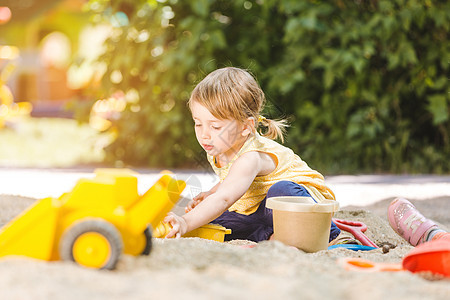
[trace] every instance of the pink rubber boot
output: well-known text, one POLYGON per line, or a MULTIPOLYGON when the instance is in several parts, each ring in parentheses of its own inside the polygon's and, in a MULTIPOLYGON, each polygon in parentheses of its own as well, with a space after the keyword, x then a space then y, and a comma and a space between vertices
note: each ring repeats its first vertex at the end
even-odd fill
POLYGON ((427 235, 433 227, 437 229, 437 225, 432 221, 424 217, 414 206, 414 205, 407 200, 402 198, 395 198, 388 207, 388 218, 390 225, 396 233, 402 237, 412 245, 416 246, 426 241, 427 235))

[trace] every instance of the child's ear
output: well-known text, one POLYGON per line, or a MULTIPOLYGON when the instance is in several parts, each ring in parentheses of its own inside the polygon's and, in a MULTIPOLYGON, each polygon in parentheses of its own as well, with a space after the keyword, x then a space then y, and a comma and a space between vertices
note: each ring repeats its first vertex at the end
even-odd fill
POLYGON ((255 123, 256 125, 255 118, 251 117, 250 117, 246 119, 244 123, 244 128, 242 132, 243 137, 244 136, 248 136, 248 135, 253 133, 255 129, 255 123))

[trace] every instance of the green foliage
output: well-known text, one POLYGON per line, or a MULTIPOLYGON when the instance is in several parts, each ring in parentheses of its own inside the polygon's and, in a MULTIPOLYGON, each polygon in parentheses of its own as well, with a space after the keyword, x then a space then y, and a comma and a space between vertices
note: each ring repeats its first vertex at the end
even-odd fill
POLYGON ((193 87, 203 76, 216 68, 231 65, 250 69, 257 77, 270 103, 266 113, 275 117, 288 116, 292 122, 286 143, 313 167, 325 173, 370 172, 449 172, 450 146, 450 103, 448 81, 450 54, 448 35, 450 25, 450 3, 443 1, 388 0, 356 1, 238 0, 234 1, 220 0, 173 1, 90 0, 92 11, 110 20, 119 10, 127 14, 130 23, 115 28, 108 42, 106 54, 101 58, 108 66, 102 82, 105 96, 117 90, 139 92, 139 102, 131 104, 116 125, 119 133, 118 140, 108 149, 111 159, 157 167, 194 166, 201 149, 196 145, 189 112, 185 104, 193 87))

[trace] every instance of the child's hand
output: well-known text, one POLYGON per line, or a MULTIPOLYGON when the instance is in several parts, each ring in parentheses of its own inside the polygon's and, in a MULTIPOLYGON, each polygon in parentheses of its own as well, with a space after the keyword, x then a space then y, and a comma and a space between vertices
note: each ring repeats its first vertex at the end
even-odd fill
POLYGON ((187 213, 190 211, 202 201, 208 196, 214 192, 208 191, 206 192, 202 192, 200 193, 191 200, 188 204, 185 209, 186 214, 187 213))
POLYGON ((164 222, 168 223, 172 226, 172 230, 166 235, 166 238, 170 238, 172 237, 179 238, 187 232, 187 224, 184 218, 175 214, 171 212, 169 212, 168 216, 165 217, 164 222))

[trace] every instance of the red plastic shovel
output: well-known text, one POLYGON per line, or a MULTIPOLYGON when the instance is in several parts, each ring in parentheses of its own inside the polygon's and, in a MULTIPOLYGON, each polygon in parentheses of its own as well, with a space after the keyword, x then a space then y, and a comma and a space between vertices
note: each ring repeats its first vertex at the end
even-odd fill
POLYGON ((377 248, 379 247, 369 239, 364 233, 367 229, 367 225, 361 222, 345 220, 333 218, 333 221, 339 229, 349 232, 365 246, 369 246, 377 248))

